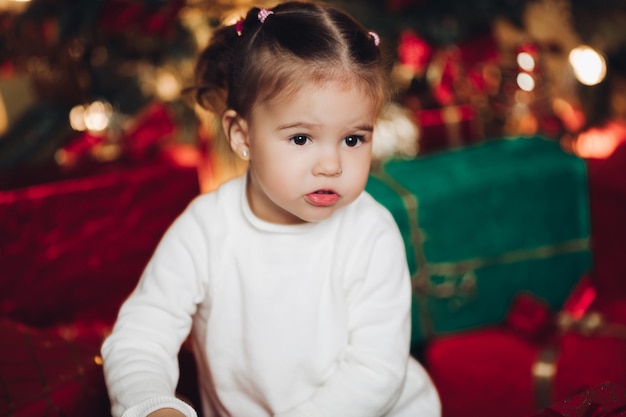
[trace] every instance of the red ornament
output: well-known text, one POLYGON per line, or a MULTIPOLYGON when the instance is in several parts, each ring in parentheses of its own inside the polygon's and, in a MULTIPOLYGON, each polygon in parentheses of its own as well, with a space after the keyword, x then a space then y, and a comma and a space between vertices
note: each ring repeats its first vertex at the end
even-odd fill
POLYGON ((426 41, 413 32, 405 29, 400 35, 398 50, 399 62, 402 64, 411 68, 414 74, 420 74, 425 71, 433 55, 433 51, 426 41))

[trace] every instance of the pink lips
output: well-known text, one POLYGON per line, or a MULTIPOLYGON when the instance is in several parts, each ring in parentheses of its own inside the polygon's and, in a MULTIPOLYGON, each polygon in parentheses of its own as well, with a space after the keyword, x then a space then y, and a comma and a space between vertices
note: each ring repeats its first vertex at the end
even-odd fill
POLYGON ((338 201, 339 195, 335 192, 331 190, 320 190, 307 194, 306 198, 308 202, 314 205, 319 206, 329 206, 333 205, 338 201))

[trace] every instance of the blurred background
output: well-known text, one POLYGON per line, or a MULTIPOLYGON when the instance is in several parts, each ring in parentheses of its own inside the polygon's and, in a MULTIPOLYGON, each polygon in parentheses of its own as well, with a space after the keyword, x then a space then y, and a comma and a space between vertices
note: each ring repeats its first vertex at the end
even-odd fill
MULTIPOLYGON (((526 417, 547 409, 545 416, 618 416, 626 406, 626 156, 626 1, 612 0, 331 0, 378 34, 391 71, 395 96, 382 113, 375 130, 374 162, 368 190, 392 211, 404 235, 415 289, 412 352, 427 367, 440 391, 445 417, 526 417)), ((272 7, 277 1, 205 0, 0 0, 0 416, 108 416, 108 401, 103 383, 99 347, 165 229, 196 195, 210 191, 245 169, 223 144, 215 117, 193 104, 194 60, 220 24, 234 24, 251 6, 272 7)), ((198 405, 194 363, 187 346, 180 354, 182 376, 178 394, 198 405)))
MULTIPOLYGON (((544 0, 479 0, 471 2, 452 0, 337 1, 331 2, 349 11, 369 28, 379 32, 393 69, 397 107, 391 109, 386 117, 406 121, 393 128, 403 129, 398 137, 381 128, 378 155, 383 158, 392 153, 413 156, 495 137, 540 134, 559 141, 571 151, 583 156, 604 157, 610 154, 622 137, 620 125, 626 115, 625 6, 620 1, 544 0)), ((0 168, 1 172, 53 163, 65 168, 89 158, 106 162, 155 147, 180 143, 206 152, 213 131, 199 127, 191 97, 182 90, 193 85, 192 77, 195 54, 207 43, 214 28, 222 22, 235 22, 254 2, 245 1, 160 0, 36 1, 0 0, 0 168), (159 126, 151 126, 154 136, 129 137, 130 131, 152 112, 163 112, 159 126)), ((214 187, 210 178, 204 178, 207 190, 214 187)), ((258 5, 272 6, 275 2, 258 1, 258 5)))

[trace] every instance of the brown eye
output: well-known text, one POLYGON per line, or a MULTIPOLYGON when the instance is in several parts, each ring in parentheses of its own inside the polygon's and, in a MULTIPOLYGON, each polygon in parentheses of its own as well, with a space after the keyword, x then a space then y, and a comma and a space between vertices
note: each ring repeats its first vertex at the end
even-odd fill
POLYGON ((297 145, 302 146, 308 143, 309 139, 310 140, 308 136, 302 135, 296 135, 290 138, 290 139, 293 143, 297 145))
POLYGON ((349 147, 353 147, 357 146, 363 141, 363 137, 361 136, 353 135, 355 136, 349 136, 345 138, 344 139, 345 144, 349 147))

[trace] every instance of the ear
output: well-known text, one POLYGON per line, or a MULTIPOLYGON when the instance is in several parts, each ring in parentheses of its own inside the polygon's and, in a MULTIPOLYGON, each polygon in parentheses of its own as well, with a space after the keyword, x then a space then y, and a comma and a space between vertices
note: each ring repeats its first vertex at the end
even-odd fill
POLYGON ((222 115, 222 125, 227 139, 234 153, 246 160, 248 159, 249 151, 248 128, 248 124, 246 120, 239 115, 236 111, 229 109, 222 115))

